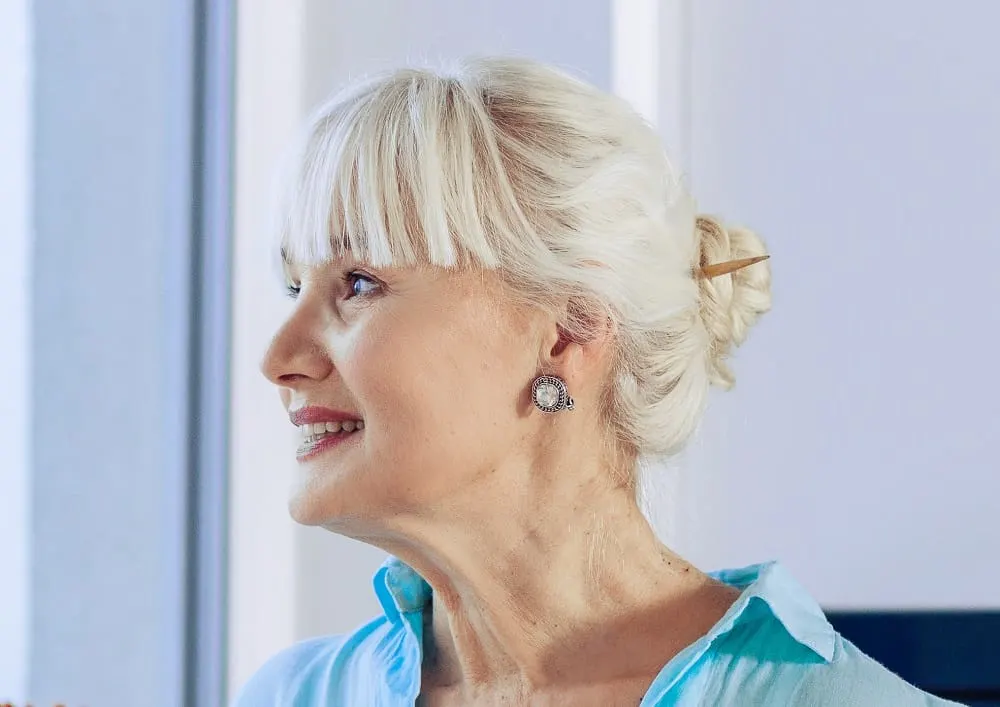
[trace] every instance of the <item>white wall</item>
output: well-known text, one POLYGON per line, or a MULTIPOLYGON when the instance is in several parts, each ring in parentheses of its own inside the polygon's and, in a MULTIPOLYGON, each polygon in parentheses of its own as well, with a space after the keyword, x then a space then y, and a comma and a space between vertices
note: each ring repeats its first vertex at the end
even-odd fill
POLYGON ((778 556, 831 607, 1000 607, 1000 462, 996 456, 1000 433, 1000 320, 997 303, 1000 298, 1000 67, 994 43, 1000 5, 985 0, 944 3, 928 0, 745 3, 734 0, 697 0, 691 8, 689 164, 693 186, 704 208, 749 224, 761 232, 773 251, 774 307, 736 360, 737 391, 717 397, 690 469, 697 504, 685 533, 696 557, 705 565, 732 565, 778 556))
POLYGON ((0 567, 4 576, 0 586, 0 693, 0 702, 22 703, 27 697, 29 642, 29 529, 30 525, 29 422, 31 414, 29 390, 30 304, 28 299, 31 243, 30 220, 30 190, 31 58, 29 4, 26 0, 11 0, 0 5, 0 112, 0 216, 3 251, 0 264, 0 370, 5 378, 4 393, 0 397, 0 516, 3 520, 0 535, 0 567))

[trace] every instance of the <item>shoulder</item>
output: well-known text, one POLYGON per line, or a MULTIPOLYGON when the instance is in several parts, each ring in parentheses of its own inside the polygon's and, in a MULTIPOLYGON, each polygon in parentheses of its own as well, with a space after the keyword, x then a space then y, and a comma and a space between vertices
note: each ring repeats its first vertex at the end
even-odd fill
POLYGON ((269 659, 250 679, 243 687, 231 707, 273 707, 311 704, 306 699, 315 684, 320 684, 325 677, 329 677, 330 671, 348 638, 345 634, 305 640, 283 650, 269 659))
POLYGON ((370 622, 353 633, 320 637, 301 641, 277 653, 255 672, 239 692, 231 707, 315 707, 330 704, 329 699, 349 689, 357 677, 357 660, 364 657, 366 647, 377 637, 385 622, 384 617, 370 622))
POLYGON ((866 705, 892 705, 900 707, 936 707, 956 704, 928 694, 908 683, 864 653, 850 642, 838 634, 834 658, 830 662, 812 665, 804 671, 788 703, 797 707, 846 707, 866 705))
POLYGON ((909 684, 860 650, 835 630, 816 601, 780 564, 774 562, 714 574, 727 583, 745 587, 742 595, 715 631, 720 639, 712 655, 715 669, 707 683, 721 697, 716 703, 743 704, 747 694, 754 695, 753 704, 779 704, 800 707, 847 707, 867 705, 892 705, 896 707, 938 706, 953 704, 930 695, 909 684))

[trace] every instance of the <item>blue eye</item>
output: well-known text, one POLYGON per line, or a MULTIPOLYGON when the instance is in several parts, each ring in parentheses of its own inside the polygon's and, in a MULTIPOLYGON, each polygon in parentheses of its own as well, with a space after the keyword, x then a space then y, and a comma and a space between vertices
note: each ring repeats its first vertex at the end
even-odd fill
POLYGON ((377 293, 381 286, 373 279, 359 272, 351 272, 346 275, 346 279, 349 286, 351 297, 364 297, 377 293))

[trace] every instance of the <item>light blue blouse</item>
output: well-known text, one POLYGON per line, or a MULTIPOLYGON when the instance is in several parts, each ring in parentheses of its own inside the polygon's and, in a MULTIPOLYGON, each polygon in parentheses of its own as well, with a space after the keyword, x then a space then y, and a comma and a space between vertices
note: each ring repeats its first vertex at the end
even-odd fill
MULTIPOLYGON (((917 690, 867 656, 834 630, 817 604, 781 565, 772 563, 713 573, 716 578, 741 590, 741 595, 711 631, 670 660, 654 680, 639 707, 713 705, 821 707, 955 705, 917 690)), ((252 677, 234 703, 234 707, 413 707, 420 690, 422 648, 422 611, 431 599, 431 588, 415 571, 391 556, 374 576, 374 588, 384 614, 348 635, 304 640, 273 657, 252 677)))

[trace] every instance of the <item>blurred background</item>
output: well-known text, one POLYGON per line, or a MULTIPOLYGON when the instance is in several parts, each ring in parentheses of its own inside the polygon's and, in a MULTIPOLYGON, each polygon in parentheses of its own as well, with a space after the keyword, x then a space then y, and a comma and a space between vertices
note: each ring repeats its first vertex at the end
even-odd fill
POLYGON ((292 523, 284 506, 295 435, 256 363, 288 305, 274 273, 268 221, 275 167, 306 112, 341 83, 378 69, 474 54, 513 53, 550 61, 628 99, 657 126, 705 211, 756 228, 773 251, 774 307, 736 358, 737 389, 714 398, 703 429, 687 454, 658 471, 654 519, 669 543, 707 570, 780 558, 856 641, 915 683, 972 704, 1000 704, 1000 358, 1000 62, 995 46, 1000 4, 987 0, 810 1, 660 0, 0 0, 0 371, 0 701, 74 707, 206 707, 224 704, 270 655, 301 638, 352 629, 377 611, 369 577, 384 557, 379 551, 292 523))

